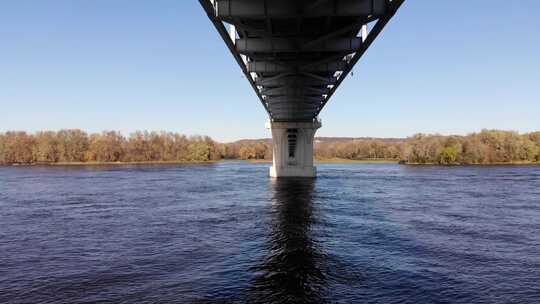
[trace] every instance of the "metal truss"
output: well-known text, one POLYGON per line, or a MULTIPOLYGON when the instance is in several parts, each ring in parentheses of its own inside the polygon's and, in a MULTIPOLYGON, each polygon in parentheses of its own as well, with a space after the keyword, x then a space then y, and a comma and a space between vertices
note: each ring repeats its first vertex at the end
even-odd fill
POLYGON ((401 6, 405 0, 203 0, 199 1, 232 54, 268 113, 272 121, 314 121, 320 112, 355 65, 401 6))

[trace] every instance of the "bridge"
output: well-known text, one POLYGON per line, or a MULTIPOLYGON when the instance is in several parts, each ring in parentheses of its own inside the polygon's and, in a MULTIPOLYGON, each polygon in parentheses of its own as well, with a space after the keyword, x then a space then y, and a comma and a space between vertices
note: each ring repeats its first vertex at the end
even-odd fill
POLYGON ((242 70, 269 116, 267 127, 272 131, 273 145, 273 164, 270 170, 270 177, 290 176, 313 177, 317 174, 313 162, 313 144, 315 132, 321 125, 318 115, 355 65, 401 6, 404 0, 198 0, 242 70))

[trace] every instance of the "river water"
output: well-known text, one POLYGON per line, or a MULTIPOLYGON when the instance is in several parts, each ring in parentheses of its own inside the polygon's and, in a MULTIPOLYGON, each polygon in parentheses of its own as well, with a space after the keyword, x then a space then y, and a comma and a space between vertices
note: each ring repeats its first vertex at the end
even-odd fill
POLYGON ((84 167, 0 167, 0 303, 540 303, 540 166, 418 167, 391 164, 319 164, 319 178, 273 180, 267 177, 267 164, 225 162, 205 165, 84 167))

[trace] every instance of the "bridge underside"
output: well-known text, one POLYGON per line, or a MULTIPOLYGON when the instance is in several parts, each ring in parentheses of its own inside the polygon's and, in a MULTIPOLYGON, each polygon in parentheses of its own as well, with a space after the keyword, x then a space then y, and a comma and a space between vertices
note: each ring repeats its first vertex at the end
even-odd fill
POLYGON ((225 42, 268 113, 272 123, 315 123, 318 115, 344 79, 405 0, 203 0, 199 0, 206 12, 225 42))

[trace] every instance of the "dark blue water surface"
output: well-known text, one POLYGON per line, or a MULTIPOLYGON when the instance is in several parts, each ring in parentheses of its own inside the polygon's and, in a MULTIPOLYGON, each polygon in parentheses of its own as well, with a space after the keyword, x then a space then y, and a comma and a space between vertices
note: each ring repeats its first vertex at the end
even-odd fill
POLYGON ((319 165, 319 178, 273 180, 267 177, 268 164, 226 163, 204 165, 89 167, 0 167, 0 303, 540 303, 540 166, 449 167, 414 167, 391 164, 377 165, 357 164, 319 165))

